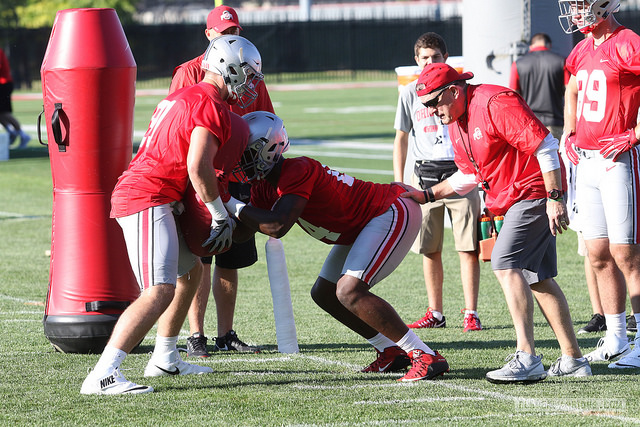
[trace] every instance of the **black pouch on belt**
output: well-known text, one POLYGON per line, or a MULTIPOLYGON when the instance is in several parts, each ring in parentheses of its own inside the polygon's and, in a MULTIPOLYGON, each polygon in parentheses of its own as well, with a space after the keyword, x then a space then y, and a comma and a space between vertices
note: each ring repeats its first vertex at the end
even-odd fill
POLYGON ((445 180, 450 176, 454 174, 458 169, 453 161, 416 161, 414 169, 414 173, 419 177, 419 182, 422 189, 424 190, 436 184, 445 180))

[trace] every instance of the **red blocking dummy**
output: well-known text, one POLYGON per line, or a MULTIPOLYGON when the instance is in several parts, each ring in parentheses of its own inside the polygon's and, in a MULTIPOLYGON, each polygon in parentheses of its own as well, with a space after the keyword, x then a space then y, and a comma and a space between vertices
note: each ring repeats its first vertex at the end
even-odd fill
POLYGON ((129 304, 136 299, 140 291, 130 266, 122 232, 117 222, 109 217, 111 193, 120 174, 127 168, 132 156, 132 137, 136 71, 136 65, 124 32, 114 9, 84 8, 58 11, 41 68, 44 105, 43 117, 46 122, 53 185, 52 237, 49 285, 44 320, 44 333, 58 351, 77 353, 101 353, 119 316, 129 304))

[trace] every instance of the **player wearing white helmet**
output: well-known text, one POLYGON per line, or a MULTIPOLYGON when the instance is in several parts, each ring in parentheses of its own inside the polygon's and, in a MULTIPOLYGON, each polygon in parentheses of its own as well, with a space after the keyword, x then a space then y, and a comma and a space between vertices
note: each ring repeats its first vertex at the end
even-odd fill
MULTIPOLYGON (((119 368, 129 352, 142 340, 156 322, 158 323, 155 347, 143 374, 147 377, 212 373, 212 368, 190 364, 183 361, 176 346, 180 331, 201 277, 202 267, 196 255, 186 246, 184 237, 176 223, 176 213, 190 183, 210 214, 211 220, 207 239, 201 244, 212 252, 222 252, 231 246, 234 222, 228 214, 221 197, 226 190, 224 181, 218 179, 217 168, 230 175, 247 144, 242 138, 232 138, 232 134, 248 134, 245 122, 239 118, 232 130, 233 120, 225 102, 243 83, 229 83, 223 74, 228 72, 230 65, 223 72, 207 71, 202 82, 172 93, 158 104, 136 155, 125 172, 118 179, 111 198, 111 215, 122 228, 132 269, 140 287, 140 296, 121 315, 99 360, 82 384, 81 393, 107 395, 144 393, 153 391, 153 387, 136 384, 125 379, 119 368), (177 277, 186 275, 190 278, 177 284, 177 277)), ((241 65, 241 57, 250 61, 250 68, 245 65, 243 82, 260 71, 259 55, 253 46, 242 41, 229 44, 220 55, 211 49, 208 56, 210 60, 225 58, 226 62, 241 65)))
POLYGON ((559 4, 560 12, 559 19, 562 29, 568 34, 579 31, 585 34, 589 33, 601 22, 613 13, 619 10, 620 4, 620 0, 559 0, 559 4))
POLYGON ((281 120, 271 113, 257 112, 242 117, 248 122, 250 133, 249 142, 238 168, 252 184, 250 204, 245 205, 236 201, 226 207, 240 220, 233 241, 240 241, 258 232, 278 238, 286 234, 295 223, 311 236, 333 246, 311 291, 312 298, 321 308, 369 342, 383 358, 379 357, 362 372, 390 372, 412 367, 400 380, 407 381, 431 379, 448 371, 450 367, 444 357, 430 348, 409 329, 390 304, 371 292, 371 288, 395 270, 409 250, 420 228, 421 212, 419 205, 412 200, 398 198, 405 189, 401 184, 380 184, 362 181, 331 169, 308 157, 285 158, 281 155, 288 148, 288 138, 281 120))
MULTIPOLYGON (((637 209, 640 177, 640 150, 638 146, 639 127, 637 123, 637 113, 640 106, 640 37, 617 22, 614 16, 620 5, 619 0, 596 0, 574 1, 560 0, 560 21, 566 32, 580 31, 590 35, 576 45, 566 61, 566 68, 572 74, 565 92, 565 111, 563 135, 567 157, 577 166, 576 201, 580 213, 588 255, 595 272, 606 322, 607 332, 594 351, 585 356, 591 361, 610 361, 627 354, 619 360, 609 364, 610 368, 640 368, 640 335, 636 334, 634 350, 630 352, 625 323, 626 282, 634 313, 640 313, 640 214, 637 209)), ((640 314, 635 314, 636 320, 640 320, 640 314)))
POLYGON ((211 41, 202 61, 202 68, 213 72, 222 76, 232 97, 227 102, 234 100, 244 109, 248 106, 257 98, 256 85, 264 79, 261 72, 262 62, 258 49, 249 41, 241 36, 229 35, 223 35, 211 41))
POLYGON ((273 113, 260 111, 247 114, 242 118, 248 123, 251 133, 248 146, 244 152, 240 162, 234 170, 234 175, 240 180, 245 179, 249 181, 264 179, 281 158, 283 153, 287 151, 289 147, 289 142, 287 133, 285 129, 283 121, 273 113))

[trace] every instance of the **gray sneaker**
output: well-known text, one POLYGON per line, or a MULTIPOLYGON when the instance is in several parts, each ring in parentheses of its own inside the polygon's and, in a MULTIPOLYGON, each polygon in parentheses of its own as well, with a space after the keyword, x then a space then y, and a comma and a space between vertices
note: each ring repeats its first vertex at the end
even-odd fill
POLYGON ((533 356, 521 350, 517 350, 515 354, 509 355, 505 360, 508 362, 500 369, 488 372, 485 377, 489 382, 501 384, 516 383, 532 383, 546 379, 547 374, 541 362, 542 356, 533 356))
POLYGON ((571 377, 581 377, 592 376, 592 372, 588 360, 584 357, 576 359, 566 355, 563 355, 555 361, 547 372, 547 376, 554 377, 562 376, 571 377))

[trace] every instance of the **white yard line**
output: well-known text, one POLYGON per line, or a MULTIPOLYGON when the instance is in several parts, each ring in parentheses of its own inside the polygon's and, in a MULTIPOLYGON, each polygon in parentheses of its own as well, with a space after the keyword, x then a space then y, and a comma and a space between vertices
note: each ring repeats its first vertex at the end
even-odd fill
MULTIPOLYGON (((505 402, 511 401, 518 406, 528 410, 521 413, 530 416, 534 410, 541 410, 545 414, 555 414, 574 413, 578 415, 616 420, 625 423, 640 424, 640 418, 627 417, 613 413, 600 405, 585 405, 581 403, 588 403, 588 399, 568 399, 573 405, 557 403, 555 399, 533 398, 525 398, 503 393, 486 390, 479 388, 457 385, 450 382, 434 380, 436 381, 421 382, 405 384, 397 383, 385 385, 389 387, 412 386, 427 386, 442 387, 470 394, 476 395, 478 400, 483 399, 492 399, 505 402)), ((294 387, 302 389, 315 388, 327 390, 334 389, 379 388, 382 384, 368 384, 352 386, 307 386, 298 384, 294 387)), ((302 354, 300 356, 331 365, 337 365, 361 369, 357 366, 315 356, 306 356, 302 354)), ((397 403, 414 403, 415 398, 394 402, 397 403)), ((454 419, 442 417, 442 421, 451 421, 454 419)), ((516 411, 513 416, 520 416, 516 411)), ((358 425, 368 425, 366 422, 358 425)))

